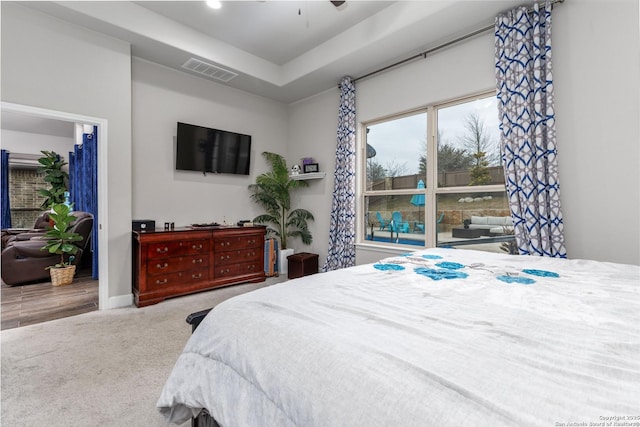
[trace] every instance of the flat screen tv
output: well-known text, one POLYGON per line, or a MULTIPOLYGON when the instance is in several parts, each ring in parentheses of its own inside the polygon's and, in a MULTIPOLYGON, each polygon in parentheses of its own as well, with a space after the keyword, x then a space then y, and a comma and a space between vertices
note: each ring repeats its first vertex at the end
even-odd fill
POLYGON ((176 158, 176 169, 202 172, 249 175, 251 144, 251 136, 237 133, 178 122, 177 127, 176 158))

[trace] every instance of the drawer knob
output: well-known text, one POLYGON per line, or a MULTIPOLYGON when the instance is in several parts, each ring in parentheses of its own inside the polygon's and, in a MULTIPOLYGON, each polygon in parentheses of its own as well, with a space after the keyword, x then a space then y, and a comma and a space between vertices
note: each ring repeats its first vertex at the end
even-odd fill
POLYGON ((198 263, 202 263, 204 261, 201 259, 196 259, 192 260, 193 265, 194 264, 198 263))
POLYGON ((163 247, 165 248, 157 248, 157 253, 165 253, 169 251, 168 247, 163 247))
POLYGON ((202 278, 202 273, 197 273, 199 274, 192 274, 192 278, 194 279, 198 279, 202 278))
POLYGON ((157 268, 159 269, 163 269, 168 267, 168 263, 165 262, 164 264, 157 264, 157 268))
POLYGON ((160 280, 161 279, 156 280, 156 284, 166 284, 168 281, 168 279, 164 278, 166 279, 160 280))
POLYGON ((194 245, 196 244, 192 245, 192 249, 202 249, 203 247, 203 245, 202 244, 198 245, 194 245))

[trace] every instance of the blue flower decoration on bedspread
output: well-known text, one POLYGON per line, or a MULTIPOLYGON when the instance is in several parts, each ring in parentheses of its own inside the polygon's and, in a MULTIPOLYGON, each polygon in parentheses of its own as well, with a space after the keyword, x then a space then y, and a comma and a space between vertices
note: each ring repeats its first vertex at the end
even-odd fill
POLYGON ((541 277, 553 277, 555 278, 560 277, 558 273, 553 272, 549 271, 532 269, 523 269, 522 271, 525 273, 541 277))
POLYGON ((424 254, 426 255, 422 255, 422 258, 427 259, 442 259, 442 256, 436 255, 424 254))
POLYGON ((500 275, 502 276, 497 276, 497 279, 507 283, 515 283, 519 284, 528 285, 535 283, 534 279, 524 277, 516 276, 500 275))
POLYGON ((382 271, 395 271, 404 270, 405 268, 404 266, 396 264, 374 264, 374 268, 375 268, 382 271))
POLYGON ((454 270, 460 269, 465 267, 464 265, 459 263, 453 262, 441 262, 436 264, 436 266, 447 269, 454 270))
POLYGON ((465 273, 448 269, 432 269, 423 267, 418 267, 413 270, 418 274, 420 274, 430 278, 433 280, 450 279, 466 278, 469 276, 465 273))

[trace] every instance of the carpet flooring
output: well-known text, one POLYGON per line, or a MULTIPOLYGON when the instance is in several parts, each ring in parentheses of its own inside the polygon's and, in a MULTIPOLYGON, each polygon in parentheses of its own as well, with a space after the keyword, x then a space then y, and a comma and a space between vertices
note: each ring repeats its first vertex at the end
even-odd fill
POLYGON ((142 308, 131 307, 87 313, 65 318, 7 330, 0 332, 1 371, 1 426, 51 426, 151 427, 168 425, 157 411, 155 405, 165 381, 190 335, 190 328, 184 319, 191 313, 209 308, 231 297, 285 280, 284 278, 271 278, 262 283, 238 285, 167 300, 158 304, 142 308))

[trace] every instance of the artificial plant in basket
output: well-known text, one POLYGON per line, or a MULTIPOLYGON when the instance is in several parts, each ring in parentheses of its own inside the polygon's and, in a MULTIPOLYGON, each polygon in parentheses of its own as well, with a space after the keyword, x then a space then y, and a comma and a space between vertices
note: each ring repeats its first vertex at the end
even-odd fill
POLYGON ((296 188, 309 186, 307 182, 293 179, 289 176, 289 170, 284 159, 281 155, 269 152, 262 152, 263 155, 271 167, 271 171, 259 175, 256 179, 256 183, 249 185, 249 189, 252 193, 251 198, 265 209, 266 213, 258 216, 252 220, 256 223, 270 224, 274 227, 269 228, 269 232, 280 239, 281 249, 287 249, 287 237, 300 237, 304 244, 310 244, 313 239, 308 227, 308 221, 314 220, 312 213, 305 209, 291 209, 291 202, 290 191, 296 188))
POLYGON ((61 279, 64 285, 72 282, 76 266, 72 264, 75 255, 79 248, 74 242, 82 241, 83 237, 80 234, 69 231, 73 222, 77 219, 71 214, 72 210, 70 206, 60 203, 53 204, 49 216, 52 226, 45 234, 46 243, 41 250, 47 250, 52 254, 56 254, 60 255, 60 262, 54 265, 49 267, 53 285, 57 285, 61 279), (63 276, 62 280, 59 276, 63 276))

